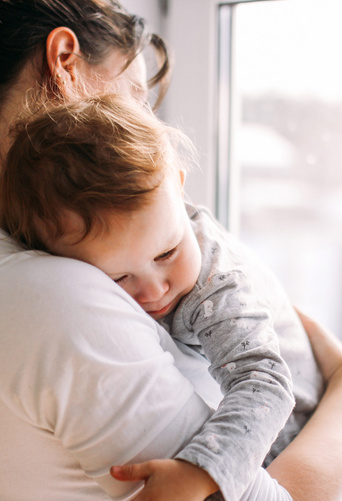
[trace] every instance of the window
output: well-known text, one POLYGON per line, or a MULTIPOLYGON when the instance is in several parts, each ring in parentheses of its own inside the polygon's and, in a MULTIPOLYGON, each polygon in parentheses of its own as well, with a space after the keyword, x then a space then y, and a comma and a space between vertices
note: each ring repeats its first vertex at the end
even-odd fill
POLYGON ((133 11, 145 9, 143 13, 168 42, 174 53, 175 65, 171 86, 165 100, 163 115, 171 124, 180 125, 194 141, 200 152, 200 169, 188 174, 186 187, 192 201, 206 205, 271 267, 284 285, 293 302, 338 333, 342 319, 339 304, 342 293, 342 233, 340 229, 342 214, 342 94, 342 32, 340 25, 342 2, 334 0, 148 0, 147 4, 138 0, 124 0, 133 11))
MULTIPOLYGON (((340 303, 342 295, 342 234, 341 230, 342 202, 342 69, 341 63, 342 35, 340 24, 342 5, 336 0, 269 1, 243 3, 234 7, 232 50, 233 63, 230 83, 234 106, 230 111, 230 144, 234 154, 231 167, 239 179, 239 196, 233 199, 234 219, 242 240, 257 251, 264 261, 270 265, 285 286, 293 302, 323 321, 336 333, 341 332, 342 314, 340 303)), ((220 9, 220 19, 222 24, 231 6, 223 5, 220 9)))

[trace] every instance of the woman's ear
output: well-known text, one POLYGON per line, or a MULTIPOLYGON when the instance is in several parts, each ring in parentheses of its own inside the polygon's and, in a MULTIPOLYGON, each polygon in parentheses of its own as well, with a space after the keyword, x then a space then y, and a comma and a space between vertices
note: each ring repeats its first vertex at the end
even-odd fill
POLYGON ((81 56, 79 43, 76 34, 70 29, 66 27, 59 27, 51 31, 46 42, 46 56, 48 65, 51 75, 59 86, 60 88, 64 85, 76 82, 76 74, 75 63, 80 60, 80 56, 81 56))

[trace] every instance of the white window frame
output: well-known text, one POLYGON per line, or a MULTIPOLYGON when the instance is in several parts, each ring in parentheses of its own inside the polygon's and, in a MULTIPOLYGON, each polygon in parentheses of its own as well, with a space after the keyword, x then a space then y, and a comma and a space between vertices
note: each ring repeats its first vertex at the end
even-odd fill
POLYGON ((201 203, 209 207, 224 226, 234 233, 238 233, 239 170, 234 157, 234 144, 231 140, 231 131, 236 117, 234 93, 234 17, 235 7, 241 3, 261 1, 280 1, 276 0, 162 0, 167 6, 167 15, 163 25, 163 35, 175 52, 175 67, 172 83, 165 101, 164 115, 170 123, 181 124, 194 141, 200 152, 200 170, 192 173, 187 184, 187 190, 194 203, 201 203), (219 51, 225 45, 228 52, 219 51), (227 85, 219 85, 224 80, 227 85), (189 64, 194 57, 194 64, 189 64), (219 16, 220 8, 223 15, 219 16))

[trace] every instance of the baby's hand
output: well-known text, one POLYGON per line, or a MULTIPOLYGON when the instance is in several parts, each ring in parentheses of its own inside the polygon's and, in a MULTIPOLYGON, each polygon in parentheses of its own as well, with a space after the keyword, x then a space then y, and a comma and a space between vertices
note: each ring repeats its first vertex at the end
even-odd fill
POLYGON ((115 479, 123 481, 130 481, 145 480, 145 486, 134 499, 134 501, 203 501, 210 495, 218 491, 218 486, 206 471, 186 461, 169 459, 165 460, 154 460, 138 464, 119 467, 115 466, 111 468, 111 474, 115 479))

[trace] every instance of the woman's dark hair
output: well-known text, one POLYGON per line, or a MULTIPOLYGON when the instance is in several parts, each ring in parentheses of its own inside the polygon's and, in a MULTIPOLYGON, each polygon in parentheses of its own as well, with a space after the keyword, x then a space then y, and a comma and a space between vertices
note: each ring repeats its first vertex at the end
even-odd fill
POLYGON ((7 90, 13 83, 28 60, 37 53, 42 55, 41 63, 42 85, 49 74, 46 59, 45 48, 47 37, 52 30, 60 26, 64 26, 73 30, 78 39, 83 58, 90 64, 98 64, 102 62, 112 48, 117 48, 128 56, 127 66, 142 49, 150 44, 157 50, 161 61, 159 71, 148 82, 150 88, 159 83, 159 96, 157 100, 158 105, 165 93, 168 84, 169 60, 165 44, 159 36, 148 32, 144 20, 138 16, 130 15, 117 1, 109 0, 0 0, 0 104, 7 90))

